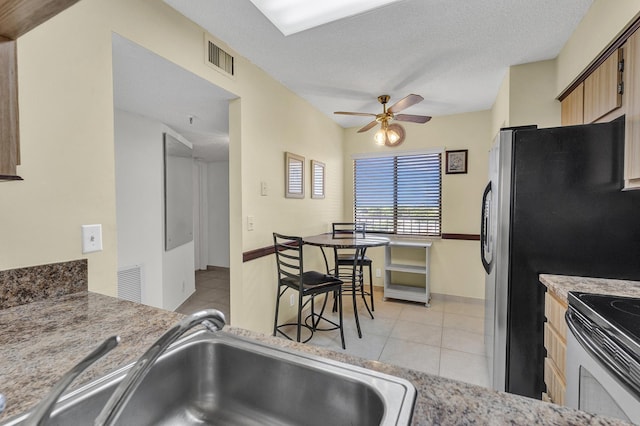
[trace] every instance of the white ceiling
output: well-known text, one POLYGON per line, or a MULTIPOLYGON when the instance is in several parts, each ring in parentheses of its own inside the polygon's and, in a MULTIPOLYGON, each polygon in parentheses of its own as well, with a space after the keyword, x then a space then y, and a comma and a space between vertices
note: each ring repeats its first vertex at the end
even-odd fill
POLYGON ((114 97, 114 104, 116 108, 148 117, 166 124, 192 143, 194 156, 207 162, 228 160, 229 126, 228 101, 236 96, 218 87, 171 62, 116 34, 112 35, 114 97))
POLYGON ((594 0, 405 0, 285 37, 249 0, 163 0, 221 40, 344 127, 360 126, 369 122, 367 117, 334 116, 333 111, 380 112, 381 108, 376 99, 379 94, 390 94, 392 103, 411 93, 422 95, 426 100, 408 109, 407 113, 435 116, 490 109, 508 66, 555 58, 594 0))
MULTIPOLYGON (((377 95, 391 94, 391 104, 411 93, 423 95, 424 101, 407 109, 405 113, 435 116, 490 109, 508 66, 555 58, 594 0, 405 0, 285 37, 249 0, 163 0, 168 4, 201 26, 344 127, 364 126, 370 119, 366 117, 335 116, 334 111, 380 112, 377 95)), ((194 143, 195 154, 207 161, 225 159, 228 152, 228 100, 234 96, 177 66, 114 34, 114 98, 117 107, 163 121, 194 143), (193 124, 189 124, 189 115, 194 117, 193 124)))

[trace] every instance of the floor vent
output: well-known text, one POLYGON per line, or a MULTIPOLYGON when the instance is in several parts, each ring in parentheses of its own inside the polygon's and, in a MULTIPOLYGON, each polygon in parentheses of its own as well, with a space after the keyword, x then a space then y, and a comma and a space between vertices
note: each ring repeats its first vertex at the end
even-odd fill
POLYGON ((207 35, 206 34, 205 39, 206 60, 209 65, 229 76, 234 76, 235 71, 234 64, 234 57, 226 51, 221 48, 218 44, 207 35))
POLYGON ((142 301, 142 265, 136 265, 134 266, 125 268, 118 270, 118 298, 134 302, 141 303, 142 301))

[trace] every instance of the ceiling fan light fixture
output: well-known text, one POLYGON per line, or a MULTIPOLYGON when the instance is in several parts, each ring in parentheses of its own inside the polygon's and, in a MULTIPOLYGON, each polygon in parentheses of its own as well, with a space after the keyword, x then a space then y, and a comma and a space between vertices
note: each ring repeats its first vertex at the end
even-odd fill
POLYGON ((391 147, 400 145, 404 141, 405 137, 405 132, 403 127, 396 123, 387 126, 385 145, 391 147))
POLYGON ((386 144, 387 142, 388 137, 387 132, 388 125, 387 121, 383 121, 379 130, 375 133, 374 138, 376 144, 382 146, 386 144))
POLYGON ((396 146, 400 144, 404 141, 405 137, 405 132, 403 127, 396 123, 391 124, 389 125, 387 121, 383 121, 379 130, 375 133, 374 138, 376 144, 381 146, 383 145, 391 147, 396 146))

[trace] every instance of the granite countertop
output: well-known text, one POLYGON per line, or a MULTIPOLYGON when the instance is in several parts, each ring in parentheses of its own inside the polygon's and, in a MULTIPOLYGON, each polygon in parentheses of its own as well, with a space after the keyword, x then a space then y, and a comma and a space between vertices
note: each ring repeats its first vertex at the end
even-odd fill
MULTIPOLYGON (((83 373, 71 388, 76 388, 107 373, 136 360, 163 332, 184 316, 179 314, 88 292, 81 292, 48 300, 0 310, 0 390, 7 398, 7 408, 0 421, 5 420, 28 409, 43 398, 59 377, 111 335, 120 334, 123 343, 83 373)), ((225 331, 272 345, 328 358, 404 378, 413 383, 418 392, 412 423, 416 425, 501 425, 505 424, 602 425, 621 425, 626 423, 543 402, 390 365, 232 327, 225 327, 225 331)))
POLYGON ((540 274, 539 279, 547 288, 562 300, 566 305, 569 291, 576 291, 600 294, 606 294, 619 296, 640 297, 640 281, 595 278, 546 274, 540 274))

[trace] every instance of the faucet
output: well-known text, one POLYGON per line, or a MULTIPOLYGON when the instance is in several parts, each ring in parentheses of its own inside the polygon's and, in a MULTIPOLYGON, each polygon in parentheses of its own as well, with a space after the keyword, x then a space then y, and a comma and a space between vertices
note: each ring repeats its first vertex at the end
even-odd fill
POLYGON ((41 426, 46 424, 54 407, 60 396, 68 387, 74 379, 84 371, 88 367, 107 353, 117 346, 120 341, 120 336, 112 336, 106 340, 96 349, 77 364, 62 377, 56 384, 49 393, 35 408, 22 424, 29 426, 41 426))
POLYGON ((197 325, 201 324, 214 333, 225 326, 225 318, 222 312, 212 309, 197 312, 185 318, 170 329, 155 342, 138 360, 115 390, 95 420, 94 425, 98 426, 113 425, 117 420, 135 391, 146 376, 155 362, 168 348, 172 344, 188 331, 197 325))

